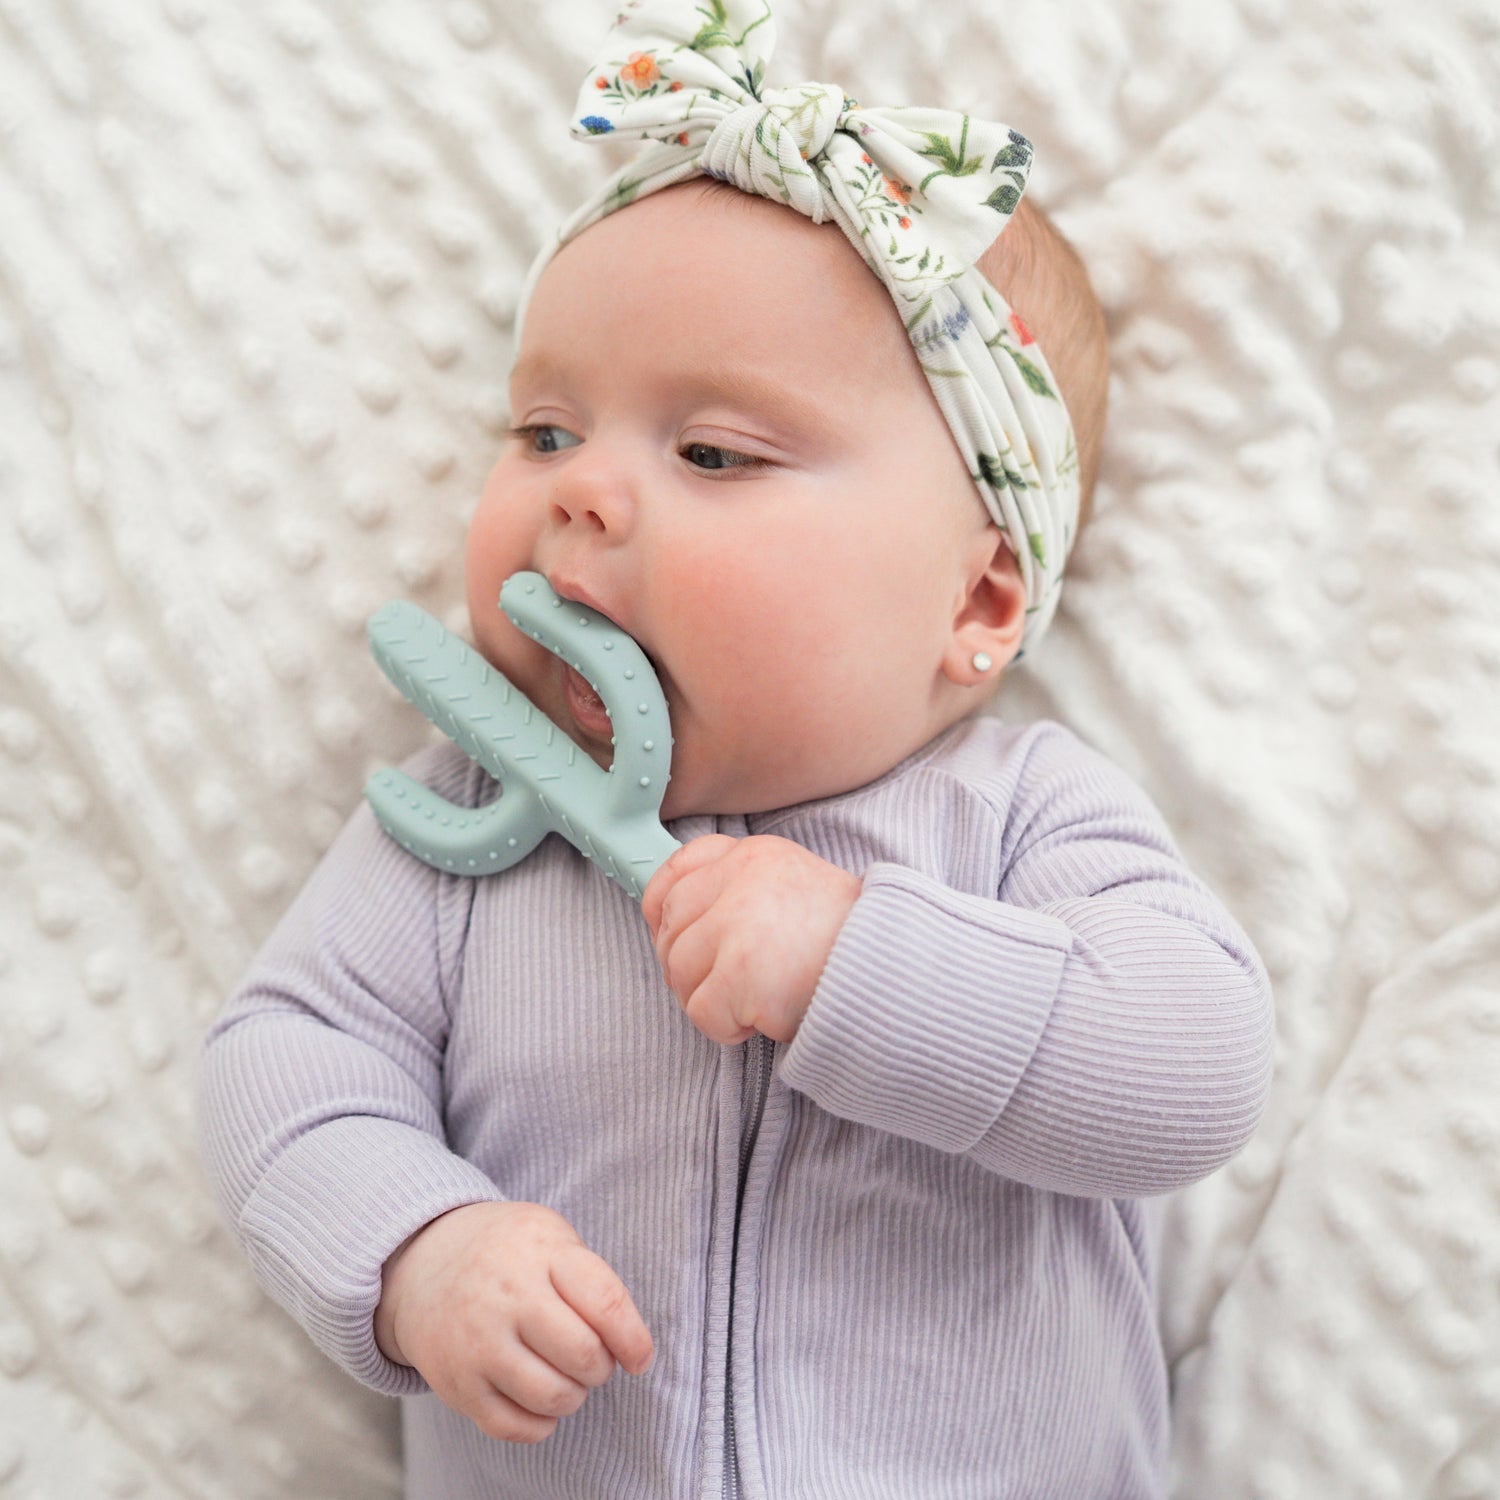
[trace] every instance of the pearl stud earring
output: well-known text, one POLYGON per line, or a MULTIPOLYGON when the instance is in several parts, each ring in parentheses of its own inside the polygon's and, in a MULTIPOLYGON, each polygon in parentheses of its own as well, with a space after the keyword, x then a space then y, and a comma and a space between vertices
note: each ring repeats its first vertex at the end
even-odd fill
POLYGON ((986 653, 981 651, 975 653, 972 658, 972 665, 975 670, 981 673, 987 673, 993 665, 992 658, 986 653))

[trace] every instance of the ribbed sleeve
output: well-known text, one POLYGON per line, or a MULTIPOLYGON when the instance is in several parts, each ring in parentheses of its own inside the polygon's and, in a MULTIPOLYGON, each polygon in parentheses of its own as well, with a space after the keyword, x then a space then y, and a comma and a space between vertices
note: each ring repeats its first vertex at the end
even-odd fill
POLYGON ((813 1098, 829 1112, 949 1151, 968 1152, 984 1136, 1006 1104, 1038 1046, 1060 982, 1071 938, 1066 926, 1054 919, 954 892, 897 867, 878 863, 865 876, 863 889, 821 977, 814 1003, 781 1064, 781 1080, 813 1098), (1003 995, 1003 1003, 976 1006, 975 995, 1003 995))
POLYGON ((380 1299, 382 1263, 407 1237, 450 1208, 500 1197, 484 1174, 442 1148, 429 1132, 367 1115, 330 1119, 302 1136, 275 1160, 243 1207, 238 1227, 248 1256, 266 1290, 301 1322, 316 1344, 357 1379, 386 1394, 401 1395, 425 1391, 426 1383, 413 1369, 387 1361, 373 1339, 373 1318, 380 1299))
POLYGON ((320 1347, 354 1377, 390 1395, 427 1389, 417 1372, 386 1360, 373 1339, 383 1262, 410 1234, 450 1207, 502 1197, 484 1173, 446 1148, 443 1126, 442 1070, 453 970, 462 957, 463 921, 472 884, 438 876, 399 850, 360 808, 263 948, 246 982, 231 998, 204 1042, 197 1101, 200 1144, 222 1212, 268 1292, 297 1318, 320 1347))
MULTIPOLYGON (((990 900, 963 893, 917 871, 878 862, 865 871, 863 891, 830 956, 802 1028, 780 1063, 781 1080, 839 1116, 958 1153, 1020 1182, 1061 1193, 1124 1197, 1159 1194, 1191 1183, 1228 1160, 1248 1139, 1264 1104, 1271 1068, 1273 1021, 1268 981, 1251 944, 1211 893, 1186 869, 1155 809, 1124 773, 1067 735, 1037 731, 1020 774, 994 778, 994 799, 976 802, 976 816, 990 819, 1003 848, 999 888, 990 900)), ((921 796, 918 777, 903 784, 921 796)))

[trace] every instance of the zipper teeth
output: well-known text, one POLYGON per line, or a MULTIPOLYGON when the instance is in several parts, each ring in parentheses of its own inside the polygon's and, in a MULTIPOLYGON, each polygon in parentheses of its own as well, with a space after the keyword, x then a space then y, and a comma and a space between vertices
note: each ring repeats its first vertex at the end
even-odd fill
POLYGON ((764 1108, 767 1077, 765 1062, 765 1047, 768 1043, 765 1037, 758 1035, 753 1039, 752 1064, 752 1096, 751 1113, 741 1140, 737 1189, 737 1203, 742 1196, 750 1157, 754 1147, 764 1108))
POLYGON ((723 1500, 730 1500, 737 1493, 734 1472, 737 1457, 734 1441, 733 1414, 732 1399, 726 1382, 725 1411, 725 1465, 722 1489, 723 1500))
POLYGON ((729 1325, 726 1351, 725 1418, 725 1470, 721 1493, 724 1500, 731 1500, 738 1495, 736 1442, 732 1382, 733 1360, 733 1316, 737 1278, 735 1274, 737 1257, 739 1224, 749 1162, 760 1127, 769 1086, 769 1055, 775 1044, 758 1033, 750 1042, 751 1078, 751 1113, 745 1125, 740 1148, 734 1226, 734 1244, 731 1262, 729 1325))

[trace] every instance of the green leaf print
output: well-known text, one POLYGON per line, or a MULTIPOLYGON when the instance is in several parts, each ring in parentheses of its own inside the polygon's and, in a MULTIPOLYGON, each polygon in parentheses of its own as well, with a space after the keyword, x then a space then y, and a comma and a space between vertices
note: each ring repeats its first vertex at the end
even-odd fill
POLYGON ((1039 533, 1033 532, 1028 534, 1028 540, 1031 552, 1038 563, 1045 567, 1047 563, 1044 537, 1039 533))
POLYGON ((981 480, 996 489, 1009 488, 1015 490, 1023 490, 1029 487, 1025 476, 1018 470, 1008 465, 996 455, 984 452, 978 455, 979 473, 973 476, 977 480, 981 480))
MULTIPOLYGON (((1066 435, 1066 445, 1062 456, 1056 465, 1056 471, 1059 476, 1078 471, 1079 459, 1073 426, 1069 423, 1066 435)), ((1071 529, 1064 539, 1071 544, 1071 529)))
POLYGON ((603 214, 607 214, 632 203, 636 197, 644 179, 623 178, 616 184, 603 209, 603 214))
POLYGON ((944 175, 959 177, 970 175, 979 170, 982 165, 982 156, 967 157, 965 153, 969 121, 969 117, 965 115, 962 122, 959 142, 956 150, 950 139, 935 132, 922 132, 929 145, 918 153, 934 159, 941 164, 938 169, 924 177, 918 191, 925 191, 927 184, 936 177, 944 175))
POLYGON ((1028 386, 1035 394, 1052 399, 1058 399, 1054 391, 1042 370, 1023 354, 1016 350, 1010 350, 1012 358, 1022 374, 1028 386))
MULTIPOLYGON (((861 232, 866 235, 874 228, 910 227, 911 220, 923 212, 918 203, 893 200, 886 188, 884 172, 865 157, 863 164, 852 167, 853 185, 857 194, 855 208, 864 225, 861 232)), ((893 232, 888 256, 895 257, 898 253, 897 242, 893 232)))
POLYGON ((1002 167, 1011 168, 1026 168, 1032 160, 1032 147, 1029 140, 1011 128, 1008 132, 1009 143, 998 151, 991 165, 992 171, 1002 167))
MULTIPOLYGON (((720 47, 738 49, 755 29, 771 19, 771 13, 768 4, 761 16, 749 25, 738 39, 729 34, 727 9, 722 0, 707 0, 707 5, 699 5, 696 10, 707 19, 689 45, 690 50, 704 52, 720 47)), ((763 63, 760 72, 763 77, 763 63)))
POLYGON ((1020 188, 1010 184, 1006 184, 997 188, 985 201, 984 205, 1005 216, 1014 212, 1021 195, 1020 188))
POLYGON ((697 6, 699 13, 706 17, 706 21, 689 44, 690 50, 703 52, 719 46, 733 46, 732 40, 727 31, 727 11, 723 0, 709 0, 708 6, 697 6))

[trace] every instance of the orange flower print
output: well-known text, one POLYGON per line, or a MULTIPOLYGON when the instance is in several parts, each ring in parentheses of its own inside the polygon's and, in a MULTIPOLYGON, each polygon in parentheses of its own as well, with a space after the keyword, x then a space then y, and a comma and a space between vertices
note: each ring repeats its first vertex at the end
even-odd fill
POLYGON ((862 152, 861 160, 864 165, 872 165, 872 160, 868 154, 863 154, 862 152))
POLYGON ((595 87, 602 90, 608 88, 608 80, 605 76, 600 76, 595 79, 595 87))
POLYGON ((1010 316, 1010 322, 1023 347, 1034 342, 1034 337, 1027 326, 1017 313, 1012 312, 1010 316))
POLYGON ((670 85, 669 92, 676 92, 682 90, 683 84, 681 80, 674 80, 670 85))
POLYGON ((631 54, 627 62, 621 70, 621 79, 637 90, 644 90, 656 82, 660 75, 660 70, 653 55, 641 50, 631 54))
POLYGON ((680 132, 677 137, 677 143, 681 146, 687 146, 689 143, 689 135, 685 132, 680 132))
POLYGON ((909 217, 903 216, 899 220, 899 225, 902 230, 911 228, 911 221, 909 217))
POLYGON ((885 192, 893 200, 903 204, 910 201, 911 189, 906 185, 891 177, 883 177, 882 181, 885 192))

